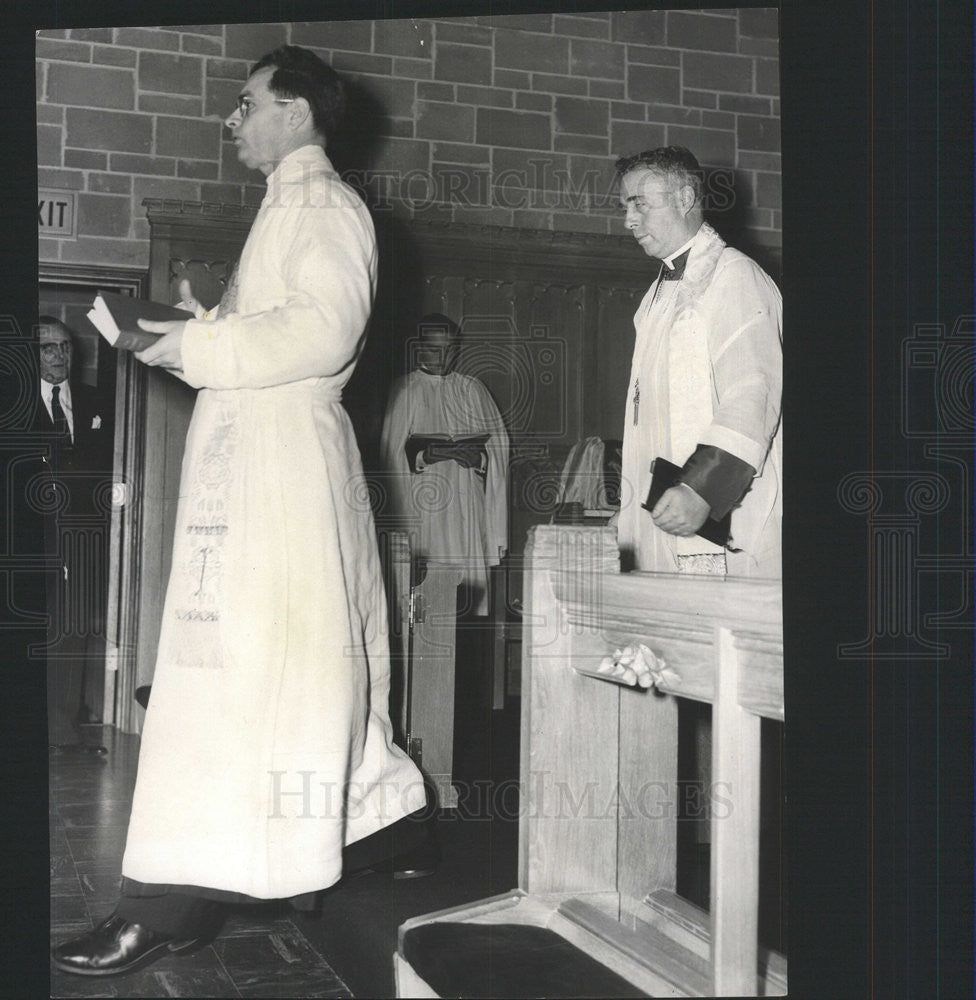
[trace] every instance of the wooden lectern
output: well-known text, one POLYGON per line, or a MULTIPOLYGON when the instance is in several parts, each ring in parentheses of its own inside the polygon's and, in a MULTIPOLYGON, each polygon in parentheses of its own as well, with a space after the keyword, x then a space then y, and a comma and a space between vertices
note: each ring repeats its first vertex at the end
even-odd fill
POLYGON ((401 925, 395 964, 399 997, 478 996, 772 996, 787 993, 785 957, 758 946, 760 720, 783 719, 782 616, 780 582, 648 573, 620 574, 615 532, 610 528, 539 526, 530 530, 527 547, 522 690, 521 794, 518 889, 465 906, 414 918, 401 925), (713 789, 711 825, 711 911, 707 913, 675 894, 677 791, 677 697, 713 704, 713 789), (602 658, 635 642, 646 645, 653 654, 654 688, 643 690, 612 683, 596 674, 602 658))

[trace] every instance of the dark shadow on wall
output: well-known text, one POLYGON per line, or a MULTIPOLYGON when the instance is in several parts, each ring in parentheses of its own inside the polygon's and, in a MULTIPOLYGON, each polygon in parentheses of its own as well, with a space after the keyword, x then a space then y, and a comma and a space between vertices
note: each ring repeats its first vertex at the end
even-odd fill
POLYGON ((347 94, 347 110, 343 124, 330 141, 328 154, 337 171, 362 197, 370 210, 376 231, 378 254, 378 283, 366 341, 356 369, 344 392, 344 404, 351 417, 366 470, 377 469, 378 449, 384 411, 393 379, 403 372, 404 344, 420 312, 423 293, 423 276, 421 263, 406 224, 394 216, 387 193, 370 171, 387 136, 391 134, 389 117, 380 98, 355 78, 344 76, 347 94))
POLYGON ((705 168, 705 217, 729 246, 739 250, 757 262, 777 284, 781 284, 782 270, 782 249, 761 243, 755 237, 755 231, 748 214, 749 208, 754 205, 754 195, 741 175, 727 168, 705 168))
POLYGON ((388 126, 388 116, 379 98, 355 78, 343 74, 346 92, 347 107, 343 122, 330 140, 328 152, 331 160, 340 175, 361 176, 374 161, 377 149, 383 143, 385 135, 390 134, 388 126))
POLYGON ((417 320, 422 315, 424 282, 423 264, 419 250, 406 222, 387 211, 373 212, 377 239, 379 270, 377 289, 367 338, 357 368, 344 393, 344 404, 351 416, 366 471, 378 469, 378 447, 387 400, 394 379, 406 371, 407 340, 414 334, 417 320))

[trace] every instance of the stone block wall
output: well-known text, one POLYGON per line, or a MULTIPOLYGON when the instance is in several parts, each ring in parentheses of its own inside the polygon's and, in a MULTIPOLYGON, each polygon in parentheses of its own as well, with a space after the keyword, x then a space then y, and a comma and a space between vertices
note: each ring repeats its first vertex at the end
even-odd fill
POLYGON ((345 76, 350 86, 351 112, 347 129, 329 152, 342 172, 363 191, 374 211, 434 220, 577 232, 622 233, 612 162, 621 155, 664 144, 686 144, 713 173, 709 203, 716 225, 734 244, 776 257, 781 245, 777 12, 774 8, 708 11, 640 11, 402 20, 43 30, 37 38, 38 186, 78 192, 78 238, 40 241, 40 260, 146 266, 149 234, 141 201, 146 197, 256 205, 263 192, 262 178, 242 168, 223 122, 254 60, 280 43, 311 47, 345 76))

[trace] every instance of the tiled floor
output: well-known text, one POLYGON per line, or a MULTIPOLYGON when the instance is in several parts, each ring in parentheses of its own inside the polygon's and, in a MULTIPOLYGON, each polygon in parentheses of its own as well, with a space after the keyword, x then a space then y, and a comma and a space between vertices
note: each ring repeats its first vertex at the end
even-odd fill
MULTIPOLYGON (((519 700, 509 698, 504 711, 490 711, 463 689, 458 699, 454 772, 463 807, 440 816, 436 827, 443 860, 433 877, 402 882, 378 875, 344 880, 324 895, 319 916, 297 914, 283 904, 238 907, 214 944, 192 955, 167 957, 131 975, 92 980, 52 971, 51 997, 394 997, 392 957, 397 945, 397 928, 405 919, 506 892, 517 884, 518 799, 512 797, 518 773, 519 700)), ((138 740, 107 727, 90 731, 110 748, 107 757, 65 755, 51 758, 51 901, 52 941, 59 941, 90 928, 110 913, 115 905, 138 752, 138 740)), ((708 905, 707 845, 688 844, 678 855, 681 891, 700 905, 708 905)), ((767 924, 775 932, 764 939, 782 951, 784 896, 778 878, 767 882, 769 909, 767 924)))
MULTIPOLYGON (((65 997, 263 997, 352 998, 352 993, 282 908, 273 904, 266 907, 242 907, 231 915, 215 943, 191 955, 166 957, 143 970, 110 978, 85 978, 51 970, 51 997, 65 997)), ((51 937, 52 944, 90 929, 111 913, 117 900, 122 858, 136 770, 138 739, 108 727, 89 729, 89 735, 109 748, 107 757, 65 754, 50 758, 51 937)))

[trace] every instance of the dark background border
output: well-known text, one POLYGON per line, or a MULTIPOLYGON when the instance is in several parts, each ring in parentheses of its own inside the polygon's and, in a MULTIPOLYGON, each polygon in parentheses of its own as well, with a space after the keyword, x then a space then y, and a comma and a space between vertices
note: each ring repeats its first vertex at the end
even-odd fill
MULTIPOLYGON (((968 6, 908 0, 897 5, 792 0, 781 7, 787 505, 785 567, 790 874, 790 997, 972 997, 973 685, 971 632, 942 632, 952 654, 943 660, 841 660, 836 647, 868 634, 872 582, 866 521, 840 509, 836 486, 848 472, 930 471, 936 468, 900 430, 901 345, 916 323, 952 323, 973 312, 972 195, 972 11, 968 6)), ((0 96, 4 189, 0 219, 0 318, 13 317, 26 336, 36 315, 34 28, 93 25, 204 23, 520 13, 555 9, 553 3, 287 2, 144 0, 140 3, 44 1, 4 3, 0 96)), ((5 996, 48 996, 48 873, 44 679, 4 647, 4 779, 7 849, 3 851, 4 952, 14 965, 0 974, 5 996)), ((941 514, 928 546, 957 552, 959 525, 972 519, 969 500, 956 494, 941 514)), ((921 594, 922 613, 948 609, 955 595, 921 594)), ((557 4, 560 12, 639 6, 623 0, 617 3, 557 4)), ((41 636, 3 635, 14 649, 41 636)))

